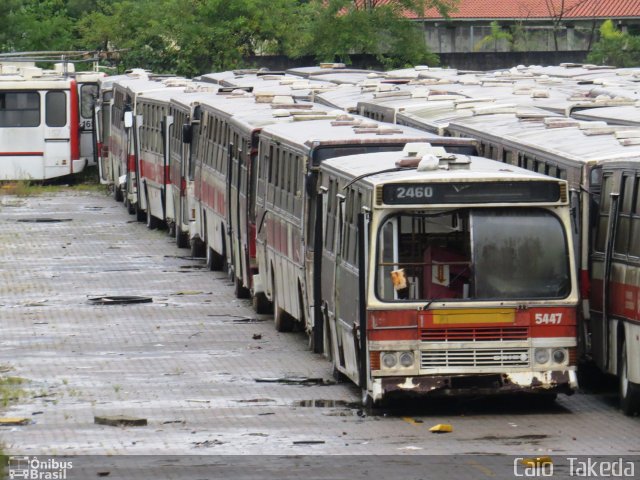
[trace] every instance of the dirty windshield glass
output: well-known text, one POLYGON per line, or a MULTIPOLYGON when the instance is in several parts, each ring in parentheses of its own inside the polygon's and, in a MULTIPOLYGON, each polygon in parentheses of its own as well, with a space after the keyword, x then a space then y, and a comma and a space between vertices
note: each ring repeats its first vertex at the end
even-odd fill
POLYGON ((515 209, 464 209, 442 212, 405 212, 387 217, 378 230, 376 288, 378 297, 383 301, 482 300, 502 300, 564 298, 570 293, 570 282, 567 243, 560 220, 550 212, 540 209, 515 209))

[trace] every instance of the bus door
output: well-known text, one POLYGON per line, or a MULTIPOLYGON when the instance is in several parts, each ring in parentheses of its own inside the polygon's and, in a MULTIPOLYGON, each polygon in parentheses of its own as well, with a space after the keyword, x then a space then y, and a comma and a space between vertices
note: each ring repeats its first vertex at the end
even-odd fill
POLYGON ((68 110, 68 100, 67 91, 49 91, 45 93, 44 98, 45 105, 44 110, 45 114, 44 131, 44 179, 72 173, 71 142, 71 131, 67 114, 68 110))
POLYGON ((611 279, 612 261, 615 242, 615 235, 620 202, 620 189, 615 187, 616 177, 612 175, 603 175, 603 182, 596 234, 595 253, 592 260, 592 274, 593 278, 592 285, 594 289, 592 307, 595 313, 592 317, 593 321, 593 334, 595 341, 592 345, 593 355, 596 362, 603 370, 608 371, 610 366, 609 358, 610 344, 608 319, 610 315, 611 301, 610 289, 611 279))
POLYGON ((341 347, 346 375, 358 383, 359 373, 357 332, 356 327, 359 316, 359 283, 357 265, 357 249, 358 235, 357 220, 361 207, 361 194, 353 190, 347 193, 346 201, 341 202, 341 221, 340 244, 337 252, 335 289, 336 331, 341 347))
POLYGON ((78 85, 79 92, 80 138, 80 157, 86 159, 89 165, 97 165, 98 153, 96 147, 96 137, 94 117, 93 113, 95 104, 98 94, 98 87, 96 83, 83 83, 78 85))

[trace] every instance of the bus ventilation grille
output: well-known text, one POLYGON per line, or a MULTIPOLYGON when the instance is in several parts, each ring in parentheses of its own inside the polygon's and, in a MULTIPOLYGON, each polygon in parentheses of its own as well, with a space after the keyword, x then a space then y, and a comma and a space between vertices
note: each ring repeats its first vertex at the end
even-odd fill
POLYGON ((425 369, 432 368, 471 367, 529 367, 530 363, 529 348, 511 348, 509 349, 459 349, 447 351, 439 351, 437 350, 421 352, 421 368, 425 369))

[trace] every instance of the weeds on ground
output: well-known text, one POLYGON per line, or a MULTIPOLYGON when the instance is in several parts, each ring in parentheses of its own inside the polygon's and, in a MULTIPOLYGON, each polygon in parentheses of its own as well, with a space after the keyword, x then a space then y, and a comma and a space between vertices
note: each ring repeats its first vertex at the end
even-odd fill
POLYGON ((22 378, 9 376, 7 377, 0 377, 0 407, 7 407, 10 403, 19 399, 27 393, 20 386, 26 381, 22 378))
POLYGON ((106 187, 100 183, 96 167, 89 167, 81 173, 73 176, 68 176, 48 181, 23 180, 2 182, 0 186, 0 193, 7 195, 14 195, 20 197, 25 197, 55 193, 63 191, 75 191, 88 192, 95 191, 100 192, 105 191, 106 187))

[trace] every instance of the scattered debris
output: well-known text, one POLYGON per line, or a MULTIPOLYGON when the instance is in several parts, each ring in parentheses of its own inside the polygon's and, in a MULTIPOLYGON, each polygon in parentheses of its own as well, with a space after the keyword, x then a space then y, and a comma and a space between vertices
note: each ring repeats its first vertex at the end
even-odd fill
POLYGON ((162 422, 163 426, 165 424, 186 424, 186 421, 184 420, 168 420, 170 421, 166 421, 162 422))
POLYGON ((263 322, 270 321, 273 319, 267 318, 252 318, 247 317, 243 318, 237 318, 232 320, 233 323, 259 323, 263 322))
POLYGON ((73 220, 74 219, 65 218, 61 219, 55 218, 41 217, 37 217, 35 218, 30 218, 18 219, 17 222, 26 223, 50 223, 69 222, 73 220))
POLYGON ((199 295, 206 293, 202 291, 180 291, 175 293, 172 295, 179 296, 199 295))
POLYGON ((262 335, 260 334, 253 334, 252 339, 254 340, 258 340, 262 339, 262 335))
POLYGON ((0 426, 17 426, 26 425, 32 422, 31 421, 31 420, 27 418, 21 417, 0 417, 0 426))
POLYGON ((103 305, 131 304, 144 303, 150 303, 154 300, 150 297, 138 296, 102 296, 100 297, 93 297, 88 299, 91 303, 103 305))
POLYGON ((208 440, 200 442, 192 442, 192 446, 193 444, 195 448, 206 448, 219 445, 222 445, 226 442, 223 442, 217 439, 213 439, 215 440, 208 440))
POLYGON ((293 444, 296 445, 306 445, 321 444, 325 444, 325 441, 321 440, 301 440, 299 441, 294 441, 293 444))
POLYGON ((143 418, 138 418, 122 416, 94 416, 94 423, 96 424, 112 426, 147 426, 147 419, 143 418))
POLYGON ((341 400, 315 399, 311 400, 302 400, 294 402, 294 406, 299 407, 326 408, 334 408, 341 407, 352 408, 356 408, 361 404, 353 402, 349 402, 341 400))
POLYGON ((236 402, 241 403, 260 403, 271 402, 275 402, 275 400, 268 398, 256 398, 254 399, 235 400, 236 402))
POLYGON ((254 381, 258 383, 278 383, 292 385, 334 385, 337 381, 330 379, 317 378, 301 377, 268 377, 266 378, 255 378, 254 381))
POLYGON ((446 424, 438 424, 428 429, 433 433, 449 433, 453 431, 453 429, 452 425, 446 424))

